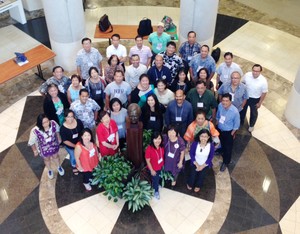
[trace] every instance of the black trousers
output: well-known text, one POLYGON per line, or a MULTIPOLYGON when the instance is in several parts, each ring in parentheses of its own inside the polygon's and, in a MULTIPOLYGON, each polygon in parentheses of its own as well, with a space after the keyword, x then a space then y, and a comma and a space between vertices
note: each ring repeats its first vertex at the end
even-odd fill
POLYGON ((247 111, 249 105, 250 108, 250 117, 249 126, 252 127, 254 126, 257 120, 258 115, 258 111, 256 105, 260 100, 260 98, 249 98, 246 103, 242 111, 240 112, 241 124, 242 126, 244 123, 245 118, 247 111))
POLYGON ((233 144, 233 136, 231 134, 232 131, 223 131, 219 130, 220 134, 221 148, 222 146, 223 155, 222 153, 223 159, 223 164, 224 162, 227 166, 230 163, 232 154, 233 144))
POLYGON ((82 172, 83 176, 83 183, 86 183, 84 184, 90 183, 90 179, 92 179, 93 175, 92 177, 92 172, 82 172))

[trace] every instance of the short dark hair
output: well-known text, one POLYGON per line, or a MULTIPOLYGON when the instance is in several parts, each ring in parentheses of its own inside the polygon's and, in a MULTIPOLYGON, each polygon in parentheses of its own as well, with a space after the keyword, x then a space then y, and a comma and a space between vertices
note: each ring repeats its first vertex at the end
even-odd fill
POLYGON ((47 88, 47 94, 49 90, 49 89, 53 87, 54 87, 58 90, 59 90, 57 85, 54 83, 52 83, 48 85, 47 88))
POLYGON ((229 98, 230 102, 232 99, 232 95, 230 93, 226 93, 222 95, 222 99, 225 98, 229 98))
POLYGON ((117 73, 121 73, 124 78, 124 72, 122 70, 118 69, 116 71, 115 69, 114 75, 117 73))
POLYGON ((74 118, 75 118, 75 114, 73 110, 69 109, 65 109, 67 110, 64 110, 64 117, 67 117, 69 113, 73 113, 74 118))
POLYGON ((195 116, 197 117, 199 115, 204 115, 205 119, 206 117, 206 112, 202 109, 198 109, 195 116))
POLYGON ((101 111, 100 112, 98 118, 100 122, 105 115, 106 115, 110 116, 108 112, 103 110, 101 111))
POLYGON ((140 60, 140 56, 138 54, 135 54, 131 55, 131 59, 133 57, 138 57, 140 60))
POLYGON ((91 77, 91 73, 94 69, 99 75, 99 71, 97 67, 90 67, 88 71, 89 76, 91 77))
POLYGON ((115 102, 119 103, 120 107, 120 111, 122 108, 122 101, 121 103, 120 99, 116 98, 112 98, 109 103, 110 110, 113 112, 113 108, 112 107, 115 102))
POLYGON ((79 95, 80 97, 83 92, 84 94, 84 92, 89 94, 88 90, 85 88, 84 88, 79 91, 79 95))
POLYGON ((209 137, 208 142, 212 142, 212 138, 211 134, 209 130, 205 128, 203 128, 195 135, 194 140, 196 142, 200 142, 199 136, 200 138, 201 134, 206 133, 209 137))
POLYGON ((84 133, 88 132, 91 136, 91 138, 90 142, 94 143, 93 135, 91 130, 88 128, 84 128, 80 134, 79 142, 84 146, 85 146, 83 142, 82 137, 84 134, 84 133))
POLYGON ((261 72, 263 69, 261 65, 259 64, 255 64, 252 66, 252 70, 254 67, 259 67, 261 72))
POLYGON ((196 37, 196 32, 194 31, 189 31, 187 35, 188 36, 193 33, 194 33, 196 37))
POLYGON ((176 81, 179 81, 179 75, 182 73, 184 73, 186 77, 185 81, 183 82, 188 83, 189 81, 187 75, 186 69, 184 67, 179 69, 175 78, 176 81))
POLYGON ((179 133, 178 128, 175 124, 170 124, 167 128, 167 132, 173 130, 176 132, 176 136, 178 136, 179 133))
POLYGON ((82 45, 85 41, 89 41, 91 44, 91 39, 86 37, 81 40, 81 43, 82 45))
POLYGON ((206 82, 202 80, 199 80, 196 82, 196 86, 200 84, 203 84, 206 88, 206 82))
POLYGON ((59 66, 55 66, 54 68, 53 66, 52 72, 56 72, 54 71, 59 68, 62 70, 63 73, 64 71, 63 67, 59 66))
POLYGON ((207 45, 205 44, 201 46, 201 50, 204 46, 205 47, 209 50, 207 51, 210 51, 210 47, 207 45))
POLYGON ((41 114, 39 114, 37 118, 36 125, 38 128, 40 130, 44 132, 45 130, 42 123, 43 123, 43 119, 46 118, 50 121, 50 119, 43 113, 41 114))
POLYGON ((204 70, 206 73, 207 74, 206 79, 209 77, 209 72, 207 68, 203 67, 198 71, 197 76, 198 79, 200 75, 200 72, 204 70))
POLYGON ((71 77, 71 81, 75 78, 77 78, 80 83, 81 81, 81 77, 79 75, 75 74, 74 73, 71 77))
POLYGON ((145 77, 149 80, 150 83, 150 79, 148 75, 146 74, 141 74, 139 78, 139 82, 140 81, 145 77))
POLYGON ((169 41, 166 46, 167 47, 170 45, 174 46, 176 49, 176 43, 173 41, 169 41))
POLYGON ((113 38, 114 37, 118 37, 116 38, 120 39, 120 35, 118 34, 113 34, 111 37, 112 40, 113 38))
POLYGON ((109 65, 111 65, 111 61, 113 58, 117 58, 117 66, 120 62, 120 61, 117 55, 111 55, 107 62, 108 62, 109 65))
POLYGON ((153 143, 154 139, 157 139, 160 135, 161 139, 161 142, 160 147, 163 147, 163 138, 161 133, 157 131, 154 131, 152 135, 151 136, 150 147, 151 145, 154 149, 155 148, 154 141, 153 143))
POLYGON ((138 34, 135 38, 136 41, 139 37, 140 38, 143 40, 143 36, 139 35, 138 34))
POLYGON ((230 52, 226 52, 224 55, 224 59, 226 56, 231 56, 229 57, 233 58, 233 54, 230 52))
POLYGON ((162 83, 165 85, 165 89, 167 89, 168 86, 166 80, 162 79, 158 79, 157 84, 161 82, 162 83))

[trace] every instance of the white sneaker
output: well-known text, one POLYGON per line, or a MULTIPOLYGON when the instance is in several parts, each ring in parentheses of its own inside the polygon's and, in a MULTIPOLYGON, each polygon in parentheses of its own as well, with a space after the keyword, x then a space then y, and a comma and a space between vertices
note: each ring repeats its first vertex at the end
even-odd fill
POLYGON ((51 170, 49 170, 48 173, 48 177, 49 179, 53 179, 54 177, 53 171, 51 170))
POLYGON ((254 129, 254 127, 249 127, 248 130, 250 132, 252 132, 254 129))
POLYGON ((89 191, 93 190, 92 189, 91 185, 90 184, 90 183, 85 184, 87 183, 83 183, 83 185, 84 185, 86 190, 89 191))
POLYGON ((156 192, 155 191, 154 196, 158 201, 160 199, 160 195, 159 192, 156 192))
POLYGON ((60 176, 63 176, 65 173, 64 169, 63 169, 60 165, 57 169, 60 176))

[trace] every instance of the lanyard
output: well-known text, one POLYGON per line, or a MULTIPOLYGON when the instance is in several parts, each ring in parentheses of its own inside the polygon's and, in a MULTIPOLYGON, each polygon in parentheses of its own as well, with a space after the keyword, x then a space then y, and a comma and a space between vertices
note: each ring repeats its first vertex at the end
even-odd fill
MULTIPOLYGON (((171 152, 170 147, 170 141, 168 138, 168 141, 166 145, 168 145, 168 152, 172 153, 171 152)), ((175 155, 175 154, 177 150, 177 147, 176 149, 174 145, 175 150, 173 154, 175 155)), ((178 137, 176 143, 178 145, 178 137)), ((178 147, 178 148, 179 148, 180 147, 178 147)))
POLYGON ((153 148, 155 149, 156 156, 157 154, 158 161, 162 159, 161 147, 159 147, 159 155, 158 153, 156 149, 157 148, 153 148))
MULTIPOLYGON (((184 107, 182 104, 182 107, 181 112, 179 118, 180 116, 182 119, 182 115, 184 107)), ((177 104, 175 109, 176 111, 175 117, 178 117, 177 114, 177 104)))
POLYGON ((156 80, 160 79, 161 77, 162 79, 163 73, 163 69, 160 70, 162 71, 158 73, 161 75, 162 76, 158 77, 156 69, 157 70, 159 70, 155 67, 156 80), (162 74, 160 74, 160 73, 161 73, 162 74))

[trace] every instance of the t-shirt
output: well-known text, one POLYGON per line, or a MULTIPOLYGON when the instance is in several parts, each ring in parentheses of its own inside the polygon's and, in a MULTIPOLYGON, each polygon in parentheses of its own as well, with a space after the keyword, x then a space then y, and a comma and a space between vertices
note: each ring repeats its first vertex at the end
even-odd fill
POLYGON ((118 149, 114 150, 112 148, 108 148, 102 144, 103 141, 108 143, 114 145, 117 143, 117 137, 116 133, 118 132, 118 128, 116 123, 115 121, 111 119, 109 124, 109 128, 105 127, 103 123, 100 123, 97 128, 96 131, 97 137, 98 137, 100 152, 102 156, 113 155, 117 153, 118 149))
POLYGON ((153 148, 152 146, 148 146, 145 152, 145 157, 146 159, 150 159, 150 162, 153 169, 154 170, 156 171, 161 170, 164 164, 164 148, 160 147, 158 148, 160 149, 153 148))
MULTIPOLYGON (((78 141, 81 133, 84 127, 83 128, 83 124, 80 119, 77 119, 77 125, 74 129, 70 129, 66 127, 63 125, 61 126, 60 133, 62 140, 62 142, 66 141, 70 141, 71 143, 76 144, 78 141)), ((69 148, 74 148, 66 145, 65 145, 66 146, 69 148)))
POLYGON ((152 45, 152 51, 156 54, 157 54, 166 50, 166 46, 167 44, 171 39, 170 35, 164 32, 163 32, 161 36, 159 36, 158 37, 157 32, 154 32, 150 34, 148 40, 152 45))
POLYGON ((115 114, 115 112, 111 112, 111 119, 113 119, 116 123, 118 128, 119 138, 125 138, 126 134, 126 124, 127 110, 125 108, 121 108, 121 109, 118 114, 115 114))
POLYGON ((104 91, 105 94, 110 96, 110 99, 115 98, 117 98, 123 103, 121 104, 125 104, 128 100, 128 96, 131 92, 131 88, 129 84, 127 82, 123 81, 119 85, 114 81, 107 85, 104 91))

